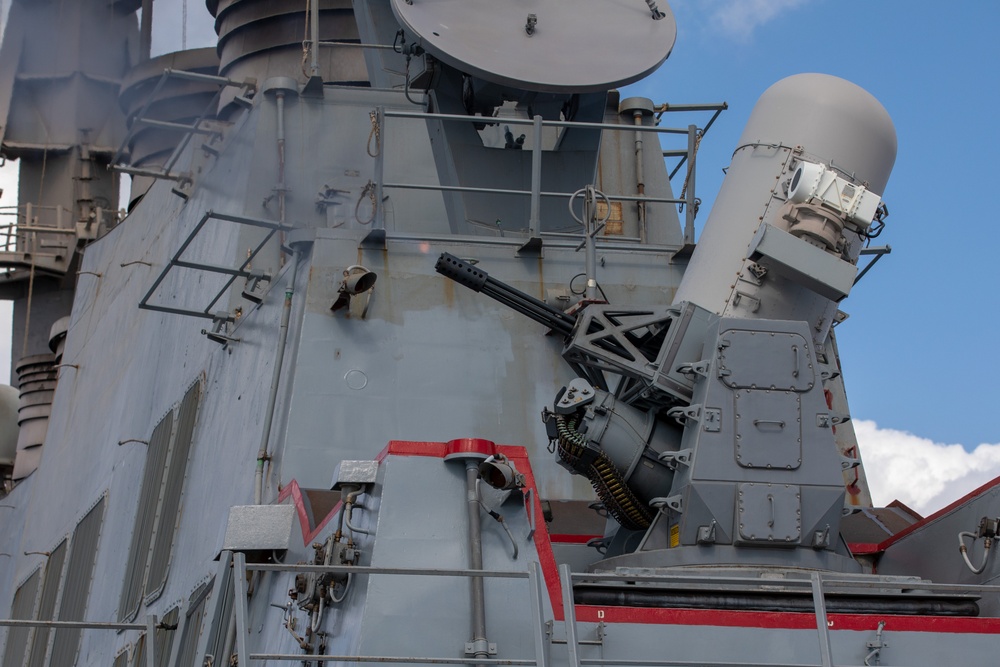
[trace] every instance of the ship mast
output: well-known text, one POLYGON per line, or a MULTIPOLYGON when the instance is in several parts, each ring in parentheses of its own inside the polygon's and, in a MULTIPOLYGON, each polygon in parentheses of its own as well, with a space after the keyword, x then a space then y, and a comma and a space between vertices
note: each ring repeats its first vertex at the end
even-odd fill
MULTIPOLYGON (((124 118, 117 101, 120 80, 136 60, 139 45, 135 14, 138 4, 135 0, 82 0, 71 3, 50 3, 15 0, 9 11, 9 25, 0 54, 0 156, 20 162, 16 217, 4 226, 0 251, 0 299, 13 301, 13 376, 34 373, 53 374, 54 359, 50 343, 71 311, 77 279, 76 272, 82 247, 117 224, 118 175, 108 169, 110 159, 124 134, 124 118)), ((41 429, 36 447, 40 449, 45 429, 41 429)))

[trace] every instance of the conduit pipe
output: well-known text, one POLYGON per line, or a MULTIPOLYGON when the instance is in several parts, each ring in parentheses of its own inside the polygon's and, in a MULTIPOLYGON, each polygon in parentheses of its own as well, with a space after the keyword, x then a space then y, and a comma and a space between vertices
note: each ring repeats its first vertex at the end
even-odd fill
MULTIPOLYGON (((279 338, 273 370, 260 446, 257 457, 254 488, 254 504, 261 504, 265 485, 264 468, 265 462, 270 461, 269 443, 287 338, 292 299, 298 264, 299 252, 293 255, 293 264, 290 270, 288 286, 286 288, 279 332, 279 338)), ((277 88, 275 95, 277 117, 276 122, 278 173, 277 193, 279 205, 279 224, 284 226, 286 221, 285 150, 285 91, 277 88)), ((281 232, 281 244, 284 245, 284 232, 281 232)), ((285 256, 281 255, 282 263, 285 256)), ((318 6, 318 1, 313 3, 318 6)))
MULTIPOLYGON (((637 197, 645 197, 645 189, 643 163, 643 130, 637 129, 635 133, 635 159, 636 181, 637 197)), ((640 200, 637 204, 637 209, 640 243, 646 243, 647 237, 646 202, 640 200)), ((637 128, 641 128, 643 123, 643 110, 635 110, 633 113, 633 123, 637 128)))
POLYGON ((319 75, 319 40, 320 0, 312 0, 310 8, 311 14, 310 20, 311 38, 312 45, 311 50, 311 65, 310 76, 315 77, 319 75))
POLYGON ((984 572, 988 563, 991 549, 993 542, 993 538, 987 536, 984 541, 984 546, 982 559, 982 563, 977 567, 973 565, 968 555, 966 543, 964 538, 968 537, 972 539, 974 543, 979 536, 975 533, 963 531, 959 533, 958 537, 959 543, 959 549, 966 565, 973 574, 980 574, 984 572))
POLYGON ((277 123, 278 178, 277 192, 279 204, 279 223, 284 225, 286 220, 285 149, 285 130, 284 114, 285 106, 285 92, 279 89, 276 93, 277 123))
POLYGON ((254 489, 254 504, 261 504, 264 490, 264 465, 271 457, 269 450, 269 443, 285 350, 287 339, 293 293, 299 259, 299 252, 295 252, 289 272, 289 279, 286 289, 279 330, 279 337, 272 374, 264 425, 262 431, 260 446, 257 456, 254 489))

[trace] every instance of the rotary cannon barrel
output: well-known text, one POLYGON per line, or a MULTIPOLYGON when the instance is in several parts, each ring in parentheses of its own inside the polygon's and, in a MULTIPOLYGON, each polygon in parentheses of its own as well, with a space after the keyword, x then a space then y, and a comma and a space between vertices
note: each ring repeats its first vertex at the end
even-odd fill
POLYGON ((571 335, 576 322, 575 318, 533 297, 491 277, 484 271, 463 260, 448 253, 442 253, 434 267, 437 272, 476 292, 480 292, 567 337, 571 335))

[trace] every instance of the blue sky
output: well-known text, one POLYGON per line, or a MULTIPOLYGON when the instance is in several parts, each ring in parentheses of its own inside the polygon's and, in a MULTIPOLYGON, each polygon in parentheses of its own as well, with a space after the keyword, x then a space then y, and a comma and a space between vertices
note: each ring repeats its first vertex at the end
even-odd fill
POLYGON ((841 307, 852 317, 837 329, 844 375, 862 449, 877 502, 899 497, 926 511, 935 509, 1000 473, 1000 420, 998 414, 1000 361, 988 341, 1000 327, 995 283, 1000 276, 996 255, 1000 247, 1000 215, 991 198, 1000 187, 993 175, 1000 144, 996 110, 1000 93, 999 2, 970 0, 945 4, 916 0, 676 0, 671 3, 678 25, 678 39, 668 62, 651 77, 628 88, 628 93, 676 103, 726 100, 730 106, 702 142, 698 163, 698 195, 704 200, 699 220, 703 224, 738 138, 756 100, 768 86, 792 73, 821 72, 846 78, 868 90, 886 107, 896 126, 899 146, 896 164, 883 197, 890 211, 886 229, 877 242, 893 248, 863 280, 841 307))
MULTIPOLYGON (((1000 421, 998 413, 1000 361, 989 343, 1000 322, 995 286, 1000 273, 994 254, 1000 249, 1000 213, 991 198, 1000 188, 992 168, 1000 149, 1000 130, 996 121, 1000 81, 1000 47, 995 33, 1000 23, 1000 1, 968 0, 946 4, 917 0, 676 0, 670 4, 678 24, 678 38, 671 57, 658 72, 624 92, 670 103, 729 102, 729 107, 702 143, 698 163, 698 194, 703 201, 699 222, 704 223, 736 142, 756 100, 768 86, 786 76, 803 72, 822 72, 846 78, 870 91, 886 107, 896 126, 900 151, 884 198, 891 212, 879 241, 894 249, 869 273, 841 307, 852 317, 838 328, 845 381, 877 504, 899 497, 921 511, 931 511, 1000 473, 1000 421)), ((181 0, 157 0, 153 54, 180 48, 181 0)), ((212 20, 200 0, 188 0, 188 48, 212 44, 212 20)), ((16 187, 0 171, 0 186, 8 190, 0 204, 11 204, 16 187)))
POLYGON ((1000 361, 986 343, 1000 325, 995 283, 1000 275, 995 255, 1000 248, 1000 215, 990 196, 1000 188, 993 175, 1000 144, 996 109, 1000 85, 999 3, 984 0, 952 3, 826 0, 678 0, 672 3, 678 25, 678 41, 665 66, 650 78, 631 87, 628 91, 668 102, 727 101, 730 106, 704 139, 699 156, 698 192, 704 203, 699 219, 703 222, 739 135, 757 98, 771 83, 797 72, 822 72, 847 78, 868 90, 886 107, 897 128, 899 152, 884 198, 890 211, 886 230, 875 243, 891 245, 892 251, 865 277, 842 307, 852 318, 837 329, 853 415, 939 441, 974 445, 1000 442, 996 380, 1000 372, 1000 361))

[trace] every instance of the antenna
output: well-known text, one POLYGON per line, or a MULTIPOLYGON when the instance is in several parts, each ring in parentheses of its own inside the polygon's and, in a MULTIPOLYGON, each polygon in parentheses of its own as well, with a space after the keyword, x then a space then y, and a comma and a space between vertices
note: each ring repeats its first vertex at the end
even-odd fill
POLYGON ((187 50, 187 36, 188 14, 188 4, 187 0, 182 0, 182 50, 187 50))
POLYGON ((485 81, 522 90, 545 92, 600 92, 636 81, 658 68, 671 52, 676 36, 676 23, 668 8, 651 16, 656 2, 592 0, 546 0, 542 2, 500 2, 489 0, 391 0, 392 11, 407 34, 408 41, 416 41, 429 53, 449 65, 485 81), (609 57, 609 54, 629 54, 625 57, 609 57))

